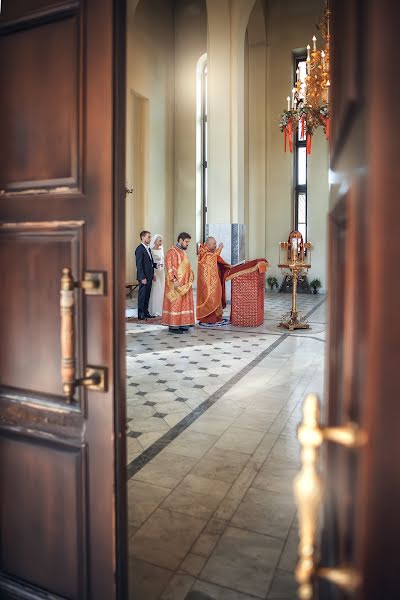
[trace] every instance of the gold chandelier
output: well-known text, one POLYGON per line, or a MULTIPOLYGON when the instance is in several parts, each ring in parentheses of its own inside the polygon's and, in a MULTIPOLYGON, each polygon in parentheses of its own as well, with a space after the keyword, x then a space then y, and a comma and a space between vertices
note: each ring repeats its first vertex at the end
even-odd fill
POLYGON ((324 50, 318 50, 316 35, 312 38, 313 50, 309 44, 307 48, 306 71, 305 76, 301 77, 299 67, 296 72, 296 83, 292 90, 292 96, 287 97, 287 109, 282 113, 279 125, 284 135, 284 142, 285 152, 288 144, 291 153, 293 146, 293 135, 300 128, 302 139, 306 139, 307 154, 311 153, 312 136, 316 128, 322 125, 327 139, 329 138, 330 120, 329 108, 330 96, 330 26, 331 12, 328 1, 326 1, 325 9, 319 25, 319 29, 325 42, 324 50))

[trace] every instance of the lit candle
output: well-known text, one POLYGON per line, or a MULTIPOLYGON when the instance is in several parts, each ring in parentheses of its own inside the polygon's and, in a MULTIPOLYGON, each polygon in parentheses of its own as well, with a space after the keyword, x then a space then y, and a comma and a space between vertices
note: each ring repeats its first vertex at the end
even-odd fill
POLYGON ((312 39, 313 43, 313 50, 315 53, 316 49, 316 36, 314 35, 312 39))
POLYGON ((294 87, 292 90, 292 110, 294 107, 295 91, 296 91, 294 87))
POLYGON ((329 104, 329 95, 330 85, 330 81, 328 80, 326 84, 326 90, 327 104, 329 104))
POLYGON ((300 71, 300 70, 298 67, 296 71, 297 77, 297 81, 299 81, 300 71))
POLYGON ((287 100, 287 106, 288 106, 287 110, 290 111, 290 98, 288 95, 287 100))
POLYGON ((322 49, 321 55, 322 59, 322 68, 324 72, 325 70, 325 53, 322 49))
POLYGON ((311 59, 310 58, 310 45, 307 45, 307 60, 311 59))

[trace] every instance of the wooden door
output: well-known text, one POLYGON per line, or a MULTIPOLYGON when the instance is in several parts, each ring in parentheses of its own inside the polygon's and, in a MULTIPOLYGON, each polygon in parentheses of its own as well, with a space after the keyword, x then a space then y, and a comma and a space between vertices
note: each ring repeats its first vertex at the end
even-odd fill
POLYGON ((0 598, 20 599, 110 600, 124 597, 123 561, 126 553, 125 534, 124 437, 124 266, 123 261, 124 151, 123 127, 124 69, 124 3, 112 0, 3 0, 0 21, 0 262, 1 281, 0 308, 1 347, 0 352, 0 598), (103 392, 78 385, 69 399, 66 394, 73 378, 84 378, 88 367, 102 368, 106 378, 103 392), (61 329, 60 301, 61 274, 67 267, 76 283, 73 290, 63 294, 64 303, 75 304, 75 315, 65 306, 61 329), (86 289, 79 282, 90 279, 104 280, 104 288, 86 289))
MULTIPOLYGON (((367 443, 362 447, 350 449, 328 440, 323 456, 326 491, 323 510, 320 567, 332 568, 331 577, 340 568, 351 569, 353 584, 357 573, 362 578, 353 596, 361 600, 393 600, 400 597, 400 520, 398 514, 400 503, 400 456, 398 371, 400 367, 400 322, 398 316, 400 289, 397 260, 400 253, 400 237, 398 233, 400 174, 397 164, 400 151, 398 120, 393 117, 400 91, 400 81, 398 75, 398 26, 400 15, 399 6, 389 0, 335 0, 330 3, 333 15, 332 74, 331 204, 329 219, 329 333, 327 375, 327 396, 323 418, 324 426, 341 428, 353 422, 367 435, 367 443)), ((323 577, 316 577, 314 597, 326 600, 349 598, 349 593, 340 582, 330 583, 323 577)))

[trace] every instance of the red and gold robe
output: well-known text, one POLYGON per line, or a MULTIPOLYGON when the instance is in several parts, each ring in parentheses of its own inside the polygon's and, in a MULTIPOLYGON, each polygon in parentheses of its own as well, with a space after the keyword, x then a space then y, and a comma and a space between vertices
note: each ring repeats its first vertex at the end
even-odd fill
POLYGON ((189 259, 184 251, 175 246, 167 251, 164 262, 165 266, 165 285, 162 320, 162 324, 172 327, 194 325, 195 320, 194 315, 193 287, 194 276, 189 259))
POLYGON ((218 248, 215 253, 208 249, 206 245, 201 244, 199 249, 198 258, 197 293, 197 298, 196 315, 198 320, 203 323, 216 323, 222 320, 223 310, 226 306, 225 287, 225 279, 228 273, 230 267, 220 255, 220 251, 218 248))

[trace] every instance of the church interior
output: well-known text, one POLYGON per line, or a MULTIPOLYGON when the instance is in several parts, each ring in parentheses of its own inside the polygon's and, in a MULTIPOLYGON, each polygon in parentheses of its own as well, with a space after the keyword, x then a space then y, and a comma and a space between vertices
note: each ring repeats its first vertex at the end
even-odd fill
POLYGON ((0 599, 12 600, 399 600, 400 507, 398 370, 400 365, 398 199, 400 183, 397 100, 400 96, 398 37, 400 4, 387 0, 6 0, 0 1, 0 450, 0 599))
MULTIPOLYGON (((246 600, 251 598, 292 599, 296 596, 294 570, 297 559, 298 530, 293 480, 299 468, 299 445, 295 436, 305 395, 315 391, 322 400, 326 329, 328 177, 328 146, 322 127, 315 132, 310 155, 300 134, 292 152, 285 148, 278 120, 296 79, 296 70, 307 61, 307 45, 318 32, 320 49, 325 45, 317 28, 326 2, 242 0, 230 2, 198 0, 129 0, 128 5, 127 47, 126 258, 126 281, 133 284, 127 302, 127 428, 129 570, 131 598, 188 600, 192 598, 246 600), (318 278, 322 286, 318 293, 298 293, 298 303, 311 329, 279 329, 280 318, 291 309, 292 294, 269 289, 264 276, 263 324, 255 327, 195 327, 186 336, 171 336, 158 319, 139 322, 134 318, 137 301, 135 251, 142 229, 163 237, 164 252, 173 245, 180 230, 189 232, 192 238, 187 252, 196 276, 198 246, 210 234, 225 245, 221 255, 231 264, 265 258, 268 262, 267 277, 274 277, 283 289, 284 271, 279 265, 279 244, 297 229, 314 248, 306 282, 318 278)), ((229 318, 230 300, 224 313, 229 318)))

